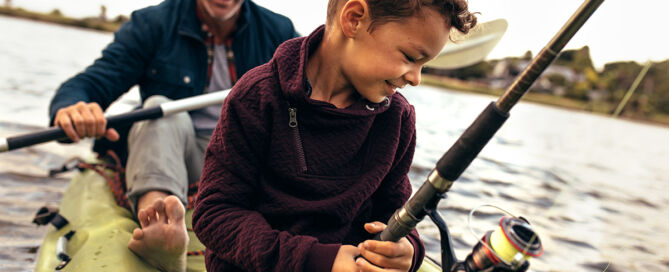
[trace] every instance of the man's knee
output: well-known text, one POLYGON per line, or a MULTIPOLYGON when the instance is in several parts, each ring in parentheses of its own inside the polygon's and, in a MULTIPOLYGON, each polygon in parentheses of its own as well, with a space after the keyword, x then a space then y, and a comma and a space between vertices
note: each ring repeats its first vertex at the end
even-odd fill
MULTIPOLYGON (((162 137, 169 137, 179 139, 183 139, 183 137, 191 137, 191 134, 194 135, 192 120, 187 112, 181 112, 153 120, 149 120, 138 122, 133 125, 129 136, 129 140, 132 141, 139 137, 144 138, 148 138, 151 140, 155 140, 162 137)), ((158 106, 163 103, 173 101, 163 95, 155 95, 148 98, 145 102, 143 107, 146 108, 158 106)))

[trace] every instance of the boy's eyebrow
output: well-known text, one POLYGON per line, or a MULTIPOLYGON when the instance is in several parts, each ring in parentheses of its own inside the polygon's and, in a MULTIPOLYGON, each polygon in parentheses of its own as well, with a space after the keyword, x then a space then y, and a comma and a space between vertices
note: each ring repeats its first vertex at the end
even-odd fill
POLYGON ((415 59, 419 60, 424 58, 428 58, 430 55, 424 47, 419 44, 411 42, 409 42, 409 45, 419 52, 420 55, 422 55, 418 58, 415 59))

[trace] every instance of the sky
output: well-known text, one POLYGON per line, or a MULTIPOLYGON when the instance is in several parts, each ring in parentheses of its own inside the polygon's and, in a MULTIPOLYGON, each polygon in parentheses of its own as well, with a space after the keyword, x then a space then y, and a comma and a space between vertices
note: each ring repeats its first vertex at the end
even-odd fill
MULTIPOLYGON (((588 45, 596 68, 601 68, 606 63, 618 61, 635 61, 643 64, 646 60, 660 61, 669 59, 669 35, 660 33, 669 25, 669 0, 606 0, 565 48, 576 49, 588 45)), ((584 1, 578 0, 563 0, 559 1, 539 0, 469 0, 470 10, 480 12, 479 20, 483 22, 501 18, 507 20, 509 25, 506 33, 494 50, 489 54, 488 59, 497 59, 509 56, 520 56, 529 49, 536 55, 551 39, 584 1)), ((160 0, 12 0, 13 5, 36 11, 47 12, 57 8, 65 15, 73 17, 95 16, 100 13, 100 5, 106 5, 108 17, 112 18, 120 14, 128 15, 135 9, 160 3, 160 0)), ((301 34, 306 35, 325 21, 327 0, 255 0, 253 1, 276 12, 288 16, 301 34)))

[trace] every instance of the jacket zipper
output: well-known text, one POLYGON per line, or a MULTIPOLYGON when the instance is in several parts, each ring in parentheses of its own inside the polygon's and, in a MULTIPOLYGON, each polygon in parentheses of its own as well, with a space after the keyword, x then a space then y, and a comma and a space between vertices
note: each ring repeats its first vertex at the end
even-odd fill
POLYGON ((296 143, 298 155, 299 166, 302 173, 306 173, 307 169, 306 161, 304 152, 300 135, 298 126, 297 117, 297 109, 290 107, 289 110, 289 127, 291 127, 293 132, 293 137, 296 143))

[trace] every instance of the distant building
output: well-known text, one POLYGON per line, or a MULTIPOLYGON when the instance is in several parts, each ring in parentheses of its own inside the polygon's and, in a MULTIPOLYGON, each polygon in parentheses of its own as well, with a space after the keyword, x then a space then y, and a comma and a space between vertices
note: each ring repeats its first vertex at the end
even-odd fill
POLYGON ((7 8, 11 8, 12 6, 12 1, 10 0, 5 0, 5 7, 7 8))
POLYGON ((611 96, 610 92, 606 90, 602 89, 595 89, 588 91, 586 95, 587 95, 588 101, 593 102, 600 102, 608 100, 611 96))
MULTIPOLYGON (((554 64, 548 66, 541 75, 535 82, 531 88, 536 92, 550 93, 559 96, 565 95, 566 91, 565 87, 550 81, 549 78, 559 76, 569 83, 576 83, 586 80, 585 74, 579 73, 570 67, 554 64)), ((492 88, 499 88, 504 89, 511 85, 518 75, 529 65, 530 61, 528 60, 517 59, 513 60, 509 59, 503 59, 496 63, 490 75, 486 80, 488 85, 492 88)))

